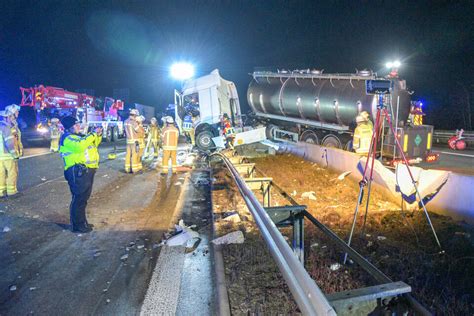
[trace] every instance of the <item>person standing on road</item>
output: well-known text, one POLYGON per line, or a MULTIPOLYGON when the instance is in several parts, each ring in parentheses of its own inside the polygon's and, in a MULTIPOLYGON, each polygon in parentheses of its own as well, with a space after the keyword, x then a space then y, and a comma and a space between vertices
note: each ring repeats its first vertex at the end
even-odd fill
POLYGON ((138 164, 138 154, 139 150, 138 135, 137 135, 139 128, 138 124, 136 119, 139 114, 138 109, 131 109, 129 114, 129 118, 124 122, 126 137, 126 144, 125 171, 127 173, 133 173, 138 172, 139 165, 138 164))
POLYGON ((166 127, 162 129, 163 152, 162 169, 162 173, 166 174, 168 171, 169 158, 172 162, 172 169, 174 173, 178 167, 177 162, 177 149, 178 145, 179 131, 174 125, 174 121, 172 117, 167 117, 166 122, 166 127))
POLYGON ((5 111, 1 111, 0 116, 3 120, 0 120, 0 198, 4 198, 8 196, 17 196, 18 193, 17 188, 17 181, 18 173, 17 164, 19 156, 15 146, 14 136, 12 132, 11 123, 12 125, 11 118, 5 111))
POLYGON ((150 121, 150 131, 149 129, 150 144, 154 151, 154 158, 158 158, 160 144, 161 140, 160 139, 161 133, 160 128, 158 125, 157 119, 154 116, 150 121))
POLYGON ((51 119, 50 132, 51 142, 50 147, 50 151, 53 152, 58 152, 59 148, 59 140, 61 135, 61 131, 59 125, 59 119, 57 118, 53 118, 51 119))
POLYGON ((146 137, 145 129, 143 125, 144 121, 145 121, 145 117, 140 115, 136 118, 138 125, 137 137, 138 141, 138 152, 137 163, 138 167, 137 170, 139 173, 142 172, 143 168, 142 160, 144 152, 146 145, 145 139, 146 137))
POLYGON ((11 123, 12 132, 14 136, 15 147, 17 152, 20 157, 23 156, 23 145, 21 139, 21 131, 18 124, 18 119, 20 108, 21 107, 15 104, 13 104, 6 107, 5 110, 8 116, 10 117, 11 123))
POLYGON ((92 227, 88 223, 86 217, 86 210, 87 202, 91 194, 96 171, 99 166, 99 158, 98 147, 102 140, 102 133, 103 131, 101 127, 96 128, 95 131, 86 135, 81 134, 81 127, 80 122, 70 115, 60 120, 66 132, 60 137, 60 147, 59 151, 64 163, 64 175, 69 185, 72 196, 72 200, 70 206, 70 214, 71 230, 74 232, 87 233, 92 231, 92 227))

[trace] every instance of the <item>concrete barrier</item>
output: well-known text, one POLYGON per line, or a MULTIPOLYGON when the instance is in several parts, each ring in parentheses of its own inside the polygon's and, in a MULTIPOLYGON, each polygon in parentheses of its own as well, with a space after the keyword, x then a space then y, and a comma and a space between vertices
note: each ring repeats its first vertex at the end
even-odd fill
MULTIPOLYGON (((411 171, 417 181, 420 192, 423 197, 432 195, 431 199, 427 204, 427 209, 432 212, 449 216, 457 220, 463 220, 474 225, 474 177, 453 173, 448 171, 432 170, 426 170, 416 167, 411 167, 411 171)), ((342 172, 351 171, 350 177, 356 181, 360 181, 365 166, 366 158, 350 152, 338 149, 324 147, 302 142, 296 144, 292 143, 283 143, 279 144, 279 152, 293 154, 338 172, 342 172)), ((374 180, 373 184, 384 192, 392 201, 400 203, 401 199, 400 193, 397 189, 397 185, 400 184, 395 173, 376 160, 374 163, 374 180)), ((417 202, 406 204, 409 208, 417 208, 417 202)))

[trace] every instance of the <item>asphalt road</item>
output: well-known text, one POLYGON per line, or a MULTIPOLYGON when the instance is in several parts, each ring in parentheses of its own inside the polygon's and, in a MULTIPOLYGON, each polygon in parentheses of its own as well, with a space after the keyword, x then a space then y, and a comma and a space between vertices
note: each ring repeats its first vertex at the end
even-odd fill
MULTIPOLYGON (((68 208, 70 201, 70 192, 63 175, 62 163, 58 154, 49 154, 47 149, 31 148, 26 150, 26 155, 20 161, 19 189, 22 193, 20 197, 1 200, 0 207, 0 315, 25 315, 29 314, 50 315, 123 315, 138 314, 159 253, 157 245, 161 240, 163 233, 168 230, 181 188, 176 182, 182 181, 183 174, 160 176, 155 168, 150 168, 142 175, 132 175, 123 173, 124 156, 119 154, 116 160, 106 160, 107 153, 112 149, 111 144, 103 144, 100 148, 102 162, 95 178, 94 189, 88 207, 88 221, 94 225, 94 231, 89 234, 76 234, 68 230, 69 219, 68 208)), ((119 147, 124 148, 123 143, 119 147)))
POLYGON ((474 150, 455 151, 443 146, 437 146, 433 148, 433 152, 440 154, 440 159, 435 163, 430 164, 426 163, 420 165, 424 168, 443 170, 446 170, 458 173, 470 175, 474 175, 474 150))

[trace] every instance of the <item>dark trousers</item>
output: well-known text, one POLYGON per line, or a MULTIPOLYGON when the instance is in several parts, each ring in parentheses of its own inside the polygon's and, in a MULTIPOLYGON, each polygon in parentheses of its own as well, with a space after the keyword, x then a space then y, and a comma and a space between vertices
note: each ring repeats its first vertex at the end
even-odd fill
POLYGON ((91 194, 96 169, 88 168, 83 165, 75 165, 64 172, 65 177, 69 185, 72 196, 72 200, 70 204, 70 219, 72 230, 75 230, 87 227, 86 210, 87 202, 91 194))

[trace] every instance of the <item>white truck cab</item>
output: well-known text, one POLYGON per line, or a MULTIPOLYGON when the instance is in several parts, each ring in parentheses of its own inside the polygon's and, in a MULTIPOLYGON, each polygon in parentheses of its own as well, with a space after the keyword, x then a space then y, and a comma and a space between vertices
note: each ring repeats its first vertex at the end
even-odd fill
POLYGON ((196 145, 202 150, 206 151, 215 147, 212 138, 220 135, 221 121, 224 114, 227 114, 237 132, 242 130, 241 110, 237 90, 233 82, 223 79, 220 75, 218 69, 212 71, 209 75, 185 81, 181 91, 175 90, 175 120, 181 133, 192 124, 195 130, 196 145))

